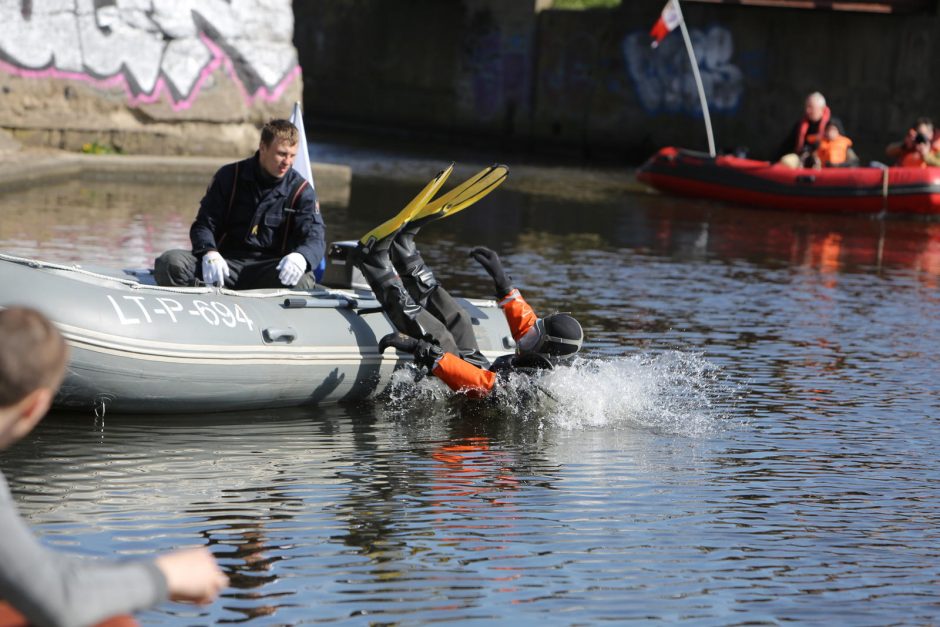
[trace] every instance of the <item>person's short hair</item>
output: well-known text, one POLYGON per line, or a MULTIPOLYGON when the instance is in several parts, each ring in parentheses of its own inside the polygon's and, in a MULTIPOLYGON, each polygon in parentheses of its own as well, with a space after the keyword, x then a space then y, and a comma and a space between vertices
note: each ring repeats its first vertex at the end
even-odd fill
POLYGON ((265 124, 261 131, 261 143, 267 146, 271 146, 273 142, 286 142, 291 146, 296 145, 299 141, 299 132, 296 126, 288 120, 282 119, 274 119, 265 124))
POLYGON ((0 312, 0 407, 11 407, 39 388, 57 389, 63 377, 68 357, 68 347, 58 330, 44 315, 35 310, 22 307, 11 307, 0 312))
POLYGON ((821 92, 815 91, 808 95, 806 100, 808 101, 812 100, 819 106, 826 106, 826 100, 821 92))
POLYGON ((927 125, 933 128, 935 127, 931 118, 926 116, 921 116, 916 119, 914 123, 910 128, 915 129, 922 125, 927 125))

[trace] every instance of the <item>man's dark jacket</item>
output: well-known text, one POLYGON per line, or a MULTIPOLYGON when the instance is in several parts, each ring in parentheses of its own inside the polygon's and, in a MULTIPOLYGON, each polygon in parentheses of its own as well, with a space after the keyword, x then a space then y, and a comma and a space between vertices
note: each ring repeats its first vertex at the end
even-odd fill
POLYGON ((278 181, 262 173, 257 151, 253 157, 221 167, 210 183, 190 232, 193 254, 200 257, 210 250, 216 250, 224 257, 260 259, 278 258, 296 251, 305 257, 310 269, 315 268, 325 253, 325 230, 314 189, 308 184, 296 194, 304 178, 292 168, 278 181))

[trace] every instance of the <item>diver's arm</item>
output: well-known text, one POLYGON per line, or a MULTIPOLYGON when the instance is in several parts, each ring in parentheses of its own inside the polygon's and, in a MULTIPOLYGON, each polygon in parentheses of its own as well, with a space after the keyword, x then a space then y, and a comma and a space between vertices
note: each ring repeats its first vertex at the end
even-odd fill
POLYGON ((472 398, 481 398, 487 396, 492 390, 496 381, 496 373, 478 367, 466 361, 451 353, 444 353, 436 362, 431 370, 432 374, 440 379, 454 391, 463 393, 472 398))
POLYGON ((525 300, 518 289, 513 288, 499 301, 499 306, 503 311, 507 321, 513 339, 517 341, 530 329, 534 326, 538 318, 534 311, 531 307, 525 300))

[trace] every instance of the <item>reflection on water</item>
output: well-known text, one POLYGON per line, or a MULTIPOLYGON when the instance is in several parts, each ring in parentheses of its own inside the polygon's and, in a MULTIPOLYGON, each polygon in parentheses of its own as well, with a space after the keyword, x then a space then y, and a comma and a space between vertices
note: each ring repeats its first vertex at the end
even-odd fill
MULTIPOLYGON (((196 543, 210 546, 233 580, 221 601, 204 609, 172 604, 141 616, 146 625, 337 622, 414 624, 441 621, 572 624, 627 621, 712 624, 768 623, 931 624, 940 621, 937 601, 940 504, 935 452, 940 442, 940 386, 935 382, 940 351, 940 225, 933 222, 761 212, 651 196, 629 196, 601 204, 575 205, 505 189, 473 208, 421 231, 423 252, 449 287, 464 295, 487 295, 492 288, 466 251, 482 242, 502 252, 508 269, 538 311, 569 310, 585 323, 586 356, 536 382, 520 381, 492 404, 479 405, 453 398, 436 383, 403 369, 386 395, 370 404, 232 415, 161 417, 54 415, 0 460, 22 509, 48 543, 95 555, 134 555, 196 543)), ((142 265, 164 248, 183 244, 201 189, 90 185, 81 181, 1 198, 0 250, 53 260, 142 265)), ((331 239, 354 238, 409 200, 414 188, 354 180, 350 207, 324 208, 331 239)))
POLYGON ((86 181, 77 178, 59 184, 38 186, 24 191, 0 196, 4 220, 0 221, 0 250, 8 254, 39 257, 46 260, 70 263, 89 263, 135 267, 152 265, 153 259, 168 248, 188 247, 188 231, 205 186, 180 184, 156 185, 86 181))

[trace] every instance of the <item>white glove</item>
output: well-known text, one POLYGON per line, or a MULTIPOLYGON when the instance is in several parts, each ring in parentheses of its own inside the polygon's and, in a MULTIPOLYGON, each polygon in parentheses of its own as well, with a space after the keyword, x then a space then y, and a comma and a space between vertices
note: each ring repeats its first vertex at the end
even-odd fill
POLYGON ((209 251, 202 257, 202 274, 204 283, 208 285, 213 285, 224 286, 225 279, 229 278, 230 272, 228 264, 218 251, 209 251))
POLYGON ((293 286, 297 284, 306 270, 307 266, 307 262, 305 257, 299 253, 294 252, 284 256, 277 266, 277 270, 279 270, 279 280, 286 286, 293 286))

